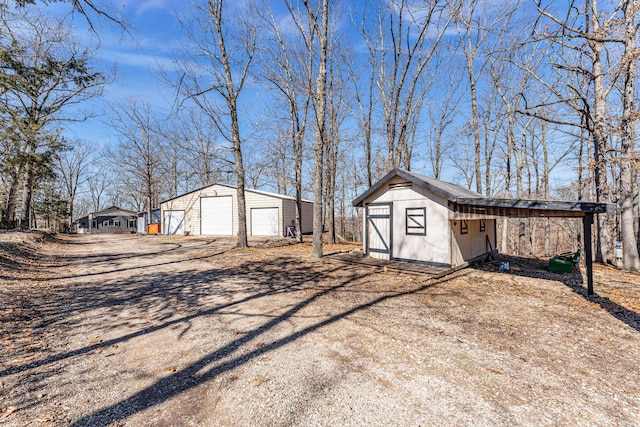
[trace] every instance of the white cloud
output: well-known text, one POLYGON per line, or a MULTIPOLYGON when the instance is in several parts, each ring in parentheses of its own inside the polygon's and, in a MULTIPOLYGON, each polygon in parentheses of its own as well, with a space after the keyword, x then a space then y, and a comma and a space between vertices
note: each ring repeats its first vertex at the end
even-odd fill
POLYGON ((137 5, 135 11, 136 16, 140 16, 146 12, 154 10, 172 10, 172 0, 147 0, 143 1, 133 2, 137 5))
POLYGON ((124 65, 138 67, 145 67, 151 69, 155 69, 160 67, 165 68, 171 67, 173 63, 172 58, 145 53, 126 52, 113 49, 102 49, 100 52, 101 56, 105 59, 116 62, 120 65, 124 65))

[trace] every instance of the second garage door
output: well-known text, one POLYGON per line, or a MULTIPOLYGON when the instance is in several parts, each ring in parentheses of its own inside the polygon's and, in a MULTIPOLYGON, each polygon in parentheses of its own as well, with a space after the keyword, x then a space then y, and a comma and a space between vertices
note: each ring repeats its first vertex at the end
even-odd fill
POLYGON ((220 196, 218 197, 203 197, 200 199, 201 203, 201 235, 233 235, 232 208, 232 196, 220 196))
POLYGON ((277 206, 276 208, 251 208, 251 234, 255 236, 279 236, 279 214, 277 206))

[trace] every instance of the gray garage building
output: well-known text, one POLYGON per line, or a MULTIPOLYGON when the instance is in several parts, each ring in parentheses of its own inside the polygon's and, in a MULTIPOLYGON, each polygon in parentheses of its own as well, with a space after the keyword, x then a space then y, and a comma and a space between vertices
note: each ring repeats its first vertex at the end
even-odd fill
MULTIPOLYGON (((161 211, 162 233, 172 235, 204 235, 227 236, 237 235, 238 229, 238 220, 237 216, 238 208, 236 187, 222 184, 214 184, 162 202, 160 206, 161 211)), ((245 190, 245 197, 247 217, 247 233, 251 236, 286 236, 288 227, 294 227, 296 214, 296 205, 294 197, 256 190, 245 190)), ((313 209, 313 202, 304 199, 302 203, 302 233, 312 233, 313 209)))

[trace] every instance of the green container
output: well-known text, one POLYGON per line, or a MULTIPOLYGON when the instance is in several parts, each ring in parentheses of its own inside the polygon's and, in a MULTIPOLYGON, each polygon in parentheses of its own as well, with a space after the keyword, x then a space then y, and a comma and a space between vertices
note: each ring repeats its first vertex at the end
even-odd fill
POLYGON ((576 253, 568 253, 554 256, 549 260, 549 264, 548 271, 557 271, 570 273, 573 271, 574 265, 578 264, 580 260, 580 249, 576 253))

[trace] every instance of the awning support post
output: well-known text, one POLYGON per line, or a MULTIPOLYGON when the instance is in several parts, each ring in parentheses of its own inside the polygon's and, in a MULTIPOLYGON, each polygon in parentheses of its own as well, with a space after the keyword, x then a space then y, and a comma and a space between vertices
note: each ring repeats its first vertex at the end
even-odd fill
POLYGON ((588 295, 590 296, 594 294, 593 287, 593 265, 592 242, 592 236, 593 214, 592 212, 586 212, 583 218, 584 242, 584 260, 587 276, 587 285, 588 295))

